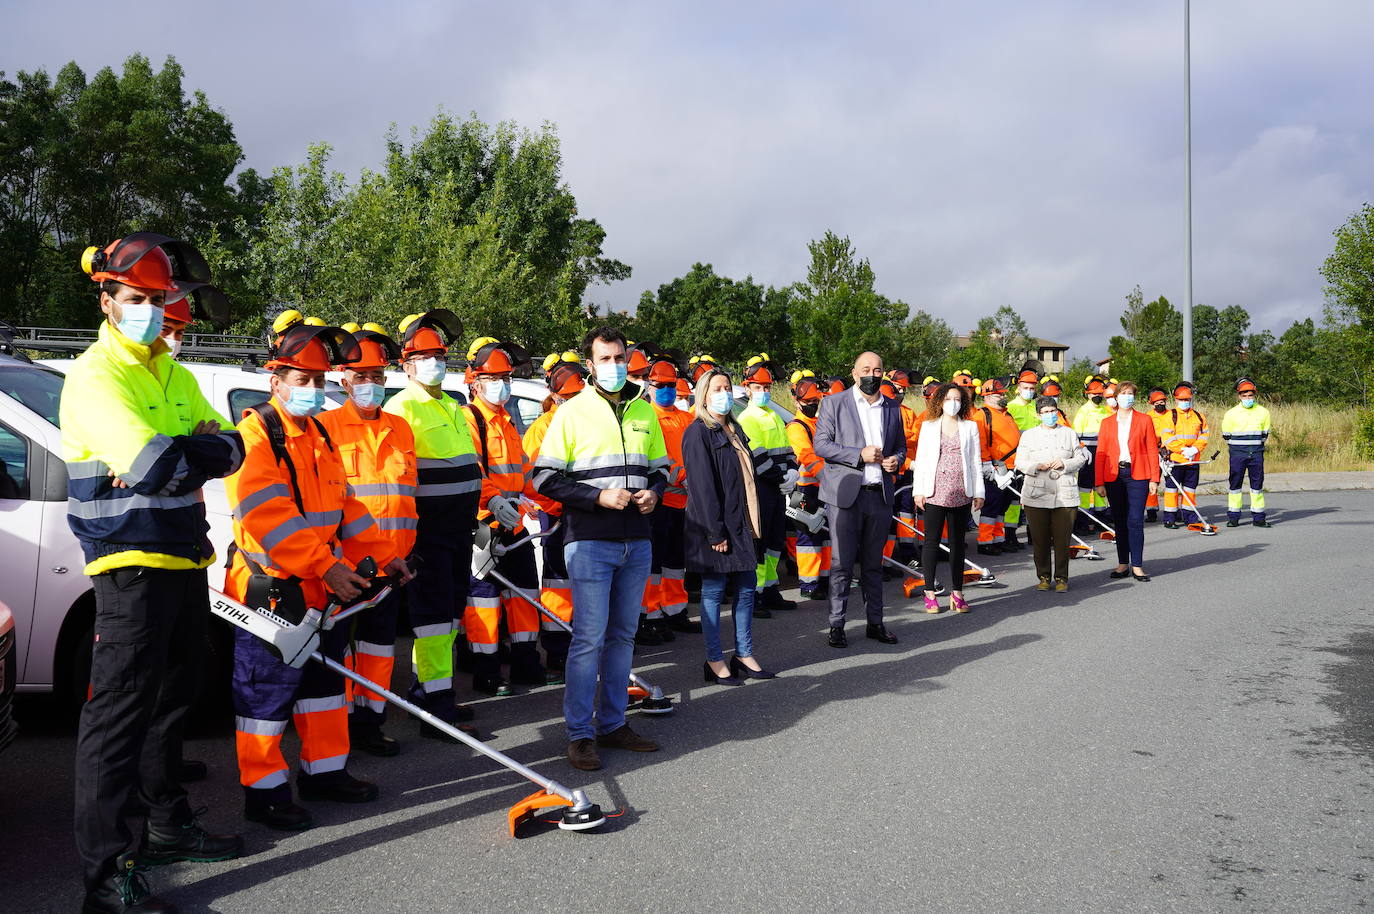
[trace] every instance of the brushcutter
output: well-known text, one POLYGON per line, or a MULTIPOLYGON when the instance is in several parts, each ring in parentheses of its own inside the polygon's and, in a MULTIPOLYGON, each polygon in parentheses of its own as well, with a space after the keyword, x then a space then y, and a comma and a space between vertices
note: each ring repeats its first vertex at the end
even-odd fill
MULTIPOLYGON (((562 830, 578 831, 592 829, 605 822, 606 816, 597 804, 591 803, 584 791, 571 789, 542 775, 465 733, 449 723, 321 653, 319 649, 321 634, 345 618, 380 604, 391 592, 390 584, 383 584, 377 591, 344 608, 332 602, 323 610, 309 607, 300 622, 293 623, 267 608, 251 608, 213 588, 209 588, 210 606, 213 614, 263 640, 286 663, 298 669, 311 659, 366 689, 540 787, 540 791, 523 798, 508 811, 508 823, 513 837, 519 825, 532 819, 538 809, 564 807, 557 826, 562 830)), ((358 573, 365 577, 375 576, 376 564, 369 558, 358 564, 358 573)))
MULTIPOLYGON (((1076 534, 1070 531, 1070 537, 1074 542, 1070 544, 1070 558, 1077 558, 1081 557, 1091 561, 1103 561, 1103 556, 1098 553, 1094 547, 1083 540, 1076 534)), ((1012 484, 1015 473, 1008 470, 1004 476, 999 476, 994 482, 999 486, 1015 493, 1018 497, 1022 497, 1021 490, 1012 484)), ((1080 505, 1078 510, 1083 511, 1080 505)))
MULTIPOLYGON (((964 561, 965 567, 962 573, 965 584, 971 586, 990 586, 997 583, 997 578, 990 570, 977 564, 965 557, 964 561)), ((913 524, 899 517, 894 517, 897 523, 906 528, 919 537, 923 535, 913 524)), ((912 578, 904 583, 904 591, 909 598, 921 584, 912 584, 912 578)), ((948 546, 943 541, 937 544, 947 555, 951 554, 948 546)), ((884 560, 907 570, 910 574, 910 569, 885 556, 884 560)), ((911 486, 904 486, 894 491, 894 502, 896 495, 911 488, 911 486)), ((943 592, 943 587, 937 583, 935 593, 938 595, 943 592)))
POLYGON ((1172 481, 1176 490, 1185 504, 1194 514, 1198 518, 1198 522, 1186 524, 1187 529, 1208 536, 1214 536, 1219 531, 1217 527, 1203 519, 1194 497, 1184 489, 1173 475, 1172 469, 1190 466, 1201 466, 1215 461, 1220 453, 1218 449, 1209 459, 1182 463, 1174 463, 1162 454, 1160 460, 1162 473, 1172 481))
MULTIPOLYGON (((573 627, 551 610, 544 606, 537 595, 513 583, 495 568, 498 559, 512 549, 533 545, 536 540, 549 536, 559 527, 556 523, 547 531, 539 533, 526 532, 523 537, 510 544, 501 544, 489 525, 481 524, 475 534, 472 558, 472 574, 480 578, 490 578, 531 605, 548 620, 571 635, 573 627)), ((666 697, 660 687, 651 683, 631 671, 627 689, 633 708, 650 715, 664 715, 673 712, 672 700, 666 697)))

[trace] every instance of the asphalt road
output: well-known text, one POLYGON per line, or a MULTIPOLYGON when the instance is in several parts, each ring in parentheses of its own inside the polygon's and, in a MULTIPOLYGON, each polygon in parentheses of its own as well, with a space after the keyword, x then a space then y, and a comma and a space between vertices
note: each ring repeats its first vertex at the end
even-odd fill
MULTIPOLYGON (((350 912, 481 910, 829 911, 858 906, 875 911, 1349 911, 1369 906, 1374 884, 1374 637, 1369 550, 1374 491, 1296 493, 1273 498, 1273 529, 1223 529, 1216 538, 1147 527, 1148 584, 1108 580, 1110 562, 1075 561, 1069 594, 1036 594, 1028 553, 989 560, 1003 586, 970 590, 972 614, 930 616, 914 611, 891 584, 889 622, 901 644, 878 646, 852 621, 848 651, 826 646, 819 604, 755 623, 756 652, 781 678, 733 689, 701 684, 699 635, 641 653, 637 668, 681 699, 674 716, 632 720, 665 745, 657 755, 604 752, 605 770, 585 775, 566 765, 558 688, 478 704, 481 726, 497 731, 492 745, 624 813, 597 833, 548 832, 514 841, 506 832, 505 810, 531 787, 467 750, 418 739, 415 723, 395 717, 390 730, 406 744, 398 759, 355 758, 350 769, 383 785, 383 799, 365 808, 315 804, 316 829, 291 836, 242 823, 228 725, 190 741, 187 755, 209 761, 212 777, 192 790, 211 827, 243 830, 250 853, 236 862, 161 867, 153 885, 188 910, 350 912)), ((31 697, 20 704, 24 734, 0 759, 0 910, 71 911, 79 905, 78 869, 70 832, 72 727, 31 697)))

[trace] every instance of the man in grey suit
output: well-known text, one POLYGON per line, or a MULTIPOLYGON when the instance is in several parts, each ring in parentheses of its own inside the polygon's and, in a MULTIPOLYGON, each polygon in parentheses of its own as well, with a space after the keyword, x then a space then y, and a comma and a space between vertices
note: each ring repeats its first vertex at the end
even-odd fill
POLYGON ((816 454, 826 461, 820 476, 819 497, 825 505, 833 546, 828 643, 837 649, 849 646, 845 633, 846 606, 852 585, 854 563, 861 564, 861 588, 867 618, 866 637, 889 645, 898 641, 884 626, 882 554, 892 520, 895 474, 905 458, 905 438, 898 404, 879 393, 884 363, 875 352, 863 352, 856 361, 852 373, 855 383, 852 389, 822 399, 814 441, 816 454))

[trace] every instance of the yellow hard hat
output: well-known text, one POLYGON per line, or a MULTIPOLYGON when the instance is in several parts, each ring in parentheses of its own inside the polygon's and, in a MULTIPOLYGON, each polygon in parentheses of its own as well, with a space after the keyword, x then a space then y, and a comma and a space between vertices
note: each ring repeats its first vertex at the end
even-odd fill
POLYGON ((811 378, 815 377, 815 373, 808 369, 800 369, 793 372, 789 379, 789 383, 795 386, 799 380, 810 377, 811 378))
POLYGON ((274 333, 279 334, 283 333, 288 329, 303 320, 303 316, 297 309, 288 309, 280 314, 273 322, 272 327, 274 333))
POLYGON ((483 336, 474 340, 467 351, 466 359, 471 360, 475 358, 481 348, 489 344, 500 342, 497 338, 489 336, 483 336))
POLYGON ((347 332, 351 334, 357 333, 362 329, 358 323, 353 321, 348 321, 339 326, 347 332))
POLYGON ((312 316, 304 319, 304 325, 320 327, 326 326, 325 322, 321 319, 317 317, 312 316))
POLYGON ((412 313, 408 315, 399 322, 398 329, 403 336, 407 328, 415 321, 422 315, 412 313))

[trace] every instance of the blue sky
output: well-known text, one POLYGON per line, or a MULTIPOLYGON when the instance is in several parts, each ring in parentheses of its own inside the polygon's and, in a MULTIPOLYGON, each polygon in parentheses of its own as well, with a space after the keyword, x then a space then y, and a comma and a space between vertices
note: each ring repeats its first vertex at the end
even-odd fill
MULTIPOLYGON (((1071 355, 1101 356, 1131 287, 1183 301, 1182 2, 1035 0, 946 3, 361 3, 138 4, 131 43, 81 24, 111 19, 109 4, 9 1, 0 35, 0 70, 55 69, 75 58, 89 73, 138 49, 157 62, 174 53, 195 87, 229 115, 252 167, 301 162, 311 141, 333 143, 336 166, 350 175, 379 161, 387 125, 424 125, 440 106, 487 120, 558 125, 567 177, 583 212, 608 228, 606 251, 635 268, 630 281, 593 289, 593 299, 622 307, 701 260, 728 274, 781 285, 804 276, 808 242, 828 229, 849 236, 875 269, 879 290, 944 319, 959 333, 1004 303, 1018 308, 1035 334, 1072 345, 1071 355)), ((1332 247, 1331 231, 1374 194, 1373 5, 1366 0, 1200 0, 1193 5, 1195 301, 1248 306, 1258 327, 1281 331, 1295 318, 1320 314, 1322 285, 1317 269, 1332 247)))

